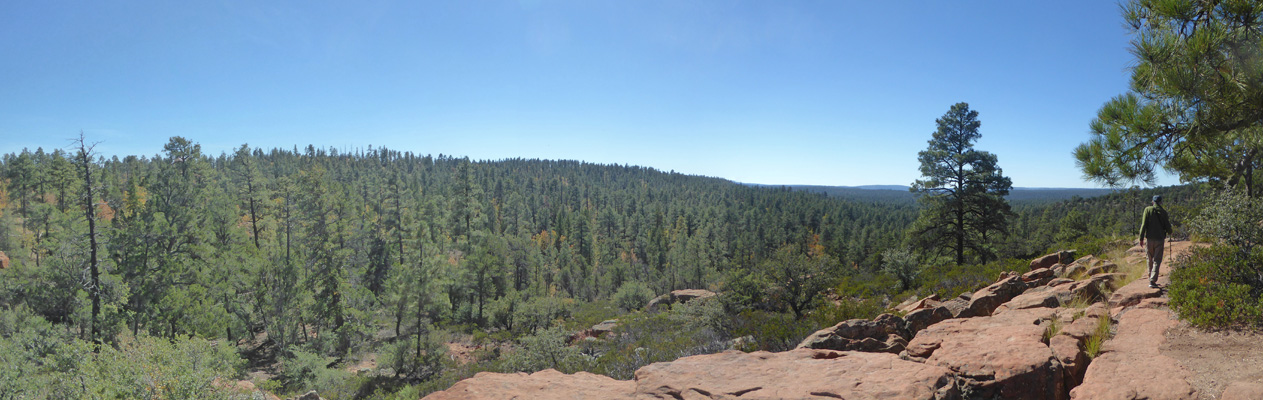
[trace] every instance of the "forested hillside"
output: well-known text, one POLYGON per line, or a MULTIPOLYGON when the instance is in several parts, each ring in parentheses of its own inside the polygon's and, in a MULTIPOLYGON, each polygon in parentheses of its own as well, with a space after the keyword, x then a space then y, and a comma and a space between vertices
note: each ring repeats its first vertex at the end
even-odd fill
MULTIPOLYGON (((241 148, 233 154, 205 155, 197 144, 176 136, 156 156, 101 157, 86 146, 67 152, 37 150, 5 155, 0 169, 0 248, 10 261, 0 273, 0 352, 16 376, 41 376, 2 390, 77 397, 92 389, 75 381, 107 358, 83 356, 90 351, 129 357, 204 343, 199 357, 223 361, 214 371, 170 372, 167 376, 224 373, 239 378, 248 368, 266 372, 279 393, 355 382, 347 397, 366 397, 378 389, 462 377, 445 353, 443 334, 464 334, 495 341, 494 352, 476 358, 498 362, 477 367, 506 370, 595 369, 610 374, 673 355, 717 350, 710 342, 750 335, 757 349, 793 342, 829 318, 807 323, 805 316, 827 313, 833 318, 862 313, 903 290, 960 288, 991 279, 989 269, 964 266, 953 270, 976 278, 942 284, 945 275, 926 274, 902 288, 882 270, 886 251, 904 247, 905 233, 917 214, 915 203, 854 201, 786 188, 758 187, 640 167, 539 160, 476 161, 374 148, 347 153, 310 146, 302 150, 241 148), (678 339, 681 348, 650 357, 628 351, 652 345, 628 341, 562 367, 553 351, 570 328, 636 309, 652 296, 687 288, 724 292, 723 310, 693 310, 709 316, 667 320, 624 318, 625 326, 662 343, 660 329, 709 334, 678 339), (360 378, 333 374, 371 353, 380 368, 360 378), (831 288, 833 302, 823 301, 825 288, 831 288), (623 357, 606 362, 603 353, 623 357)), ((1027 257, 1057 246, 1128 235, 1144 192, 1126 191, 1102 197, 1019 207, 1009 235, 993 251, 1000 258, 1027 257)), ((110 385, 128 372, 99 368, 98 391, 121 390, 110 385)), ((942 272, 948 263, 925 255, 929 249, 913 249, 918 264, 942 272)), ((1168 203, 1177 208, 1194 190, 1180 188, 1168 203)), ((183 364, 153 360, 153 368, 183 364)), ((213 364, 186 361, 204 369, 213 364)))

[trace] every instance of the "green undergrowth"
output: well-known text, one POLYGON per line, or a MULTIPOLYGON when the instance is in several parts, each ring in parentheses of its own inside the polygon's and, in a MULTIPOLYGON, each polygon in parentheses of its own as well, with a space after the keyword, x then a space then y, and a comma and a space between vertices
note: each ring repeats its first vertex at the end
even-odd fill
POLYGON ((1194 248, 1189 256, 1178 259, 1172 272, 1169 293, 1171 306, 1181 318, 1198 327, 1216 329, 1236 328, 1263 329, 1263 248, 1256 248, 1247 254, 1239 248, 1225 245, 1217 245, 1207 248, 1194 248))

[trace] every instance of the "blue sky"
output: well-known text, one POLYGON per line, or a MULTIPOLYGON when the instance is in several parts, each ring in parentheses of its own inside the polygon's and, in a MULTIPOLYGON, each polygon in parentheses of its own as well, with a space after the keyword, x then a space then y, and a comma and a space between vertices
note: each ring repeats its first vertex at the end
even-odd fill
POLYGON ((539 1, 176 2, 166 1, 71 2, 0 2, 0 151, 62 147, 81 130, 107 155, 156 155, 170 136, 183 136, 201 144, 205 153, 216 155, 247 143, 254 147, 386 147, 423 154, 468 156, 474 159, 537 158, 638 165, 751 183, 840 185, 909 184, 918 177, 916 153, 924 149, 939 116, 962 100, 980 113, 982 138, 975 147, 995 153, 1016 187, 1092 187, 1075 167, 1070 151, 1089 137, 1087 126, 1101 104, 1126 90, 1132 61, 1117 4, 1109 1, 1030 2, 1026 1, 539 1))

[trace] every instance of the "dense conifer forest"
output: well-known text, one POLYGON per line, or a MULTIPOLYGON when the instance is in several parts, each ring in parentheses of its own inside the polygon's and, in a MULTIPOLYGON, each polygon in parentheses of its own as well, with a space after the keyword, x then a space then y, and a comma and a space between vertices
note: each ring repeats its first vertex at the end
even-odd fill
MULTIPOLYGON (((481 161, 373 148, 344 151, 323 148, 261 149, 243 145, 233 154, 204 154, 198 144, 173 136, 159 155, 95 155, 89 145, 4 155, 0 168, 0 250, 8 257, 0 277, 0 393, 39 398, 106 396, 153 397, 155 389, 172 397, 221 390, 213 381, 253 378, 275 393, 296 393, 317 387, 326 398, 403 398, 434 390, 479 370, 591 370, 623 378, 641 364, 727 348, 782 350, 819 326, 880 311, 892 299, 930 291, 952 296, 995 278, 993 274, 1046 251, 1064 248, 1099 250, 1131 237, 1139 210, 1154 190, 1123 190, 1095 198, 1015 202, 1007 231, 964 266, 906 238, 920 207, 915 202, 829 195, 783 187, 752 186, 642 167, 524 159, 481 161), (651 298, 680 288, 719 291, 721 301, 656 313, 637 311, 651 298), (622 320, 619 340, 570 346, 571 333, 611 317, 622 320), (918 274, 898 276, 888 267, 897 253, 912 257, 918 274), (476 350, 457 358, 455 342, 476 350), (120 359, 136 367, 109 368, 120 359)), ((1159 188, 1178 217, 1199 208, 1199 188, 1159 188)))

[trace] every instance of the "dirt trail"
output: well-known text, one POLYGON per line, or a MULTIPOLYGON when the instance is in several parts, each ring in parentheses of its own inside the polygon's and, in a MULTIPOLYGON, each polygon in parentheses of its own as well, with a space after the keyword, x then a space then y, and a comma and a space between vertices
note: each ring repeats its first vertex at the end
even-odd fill
MULTIPOLYGON (((1263 382, 1263 332, 1210 332, 1190 326, 1186 321, 1180 321, 1178 325, 1166 331, 1165 340, 1159 347, 1160 354, 1173 358, 1191 374, 1188 381, 1198 393, 1198 399, 1207 400, 1218 399, 1228 385, 1234 382, 1263 382)), ((1174 259, 1198 245, 1188 241, 1170 242, 1169 247, 1165 252, 1159 282, 1164 287, 1169 284, 1169 273, 1174 259)), ((1126 263, 1144 264, 1144 251, 1139 245, 1127 251, 1126 263)), ((1162 297, 1167 297, 1164 289, 1162 297)))

